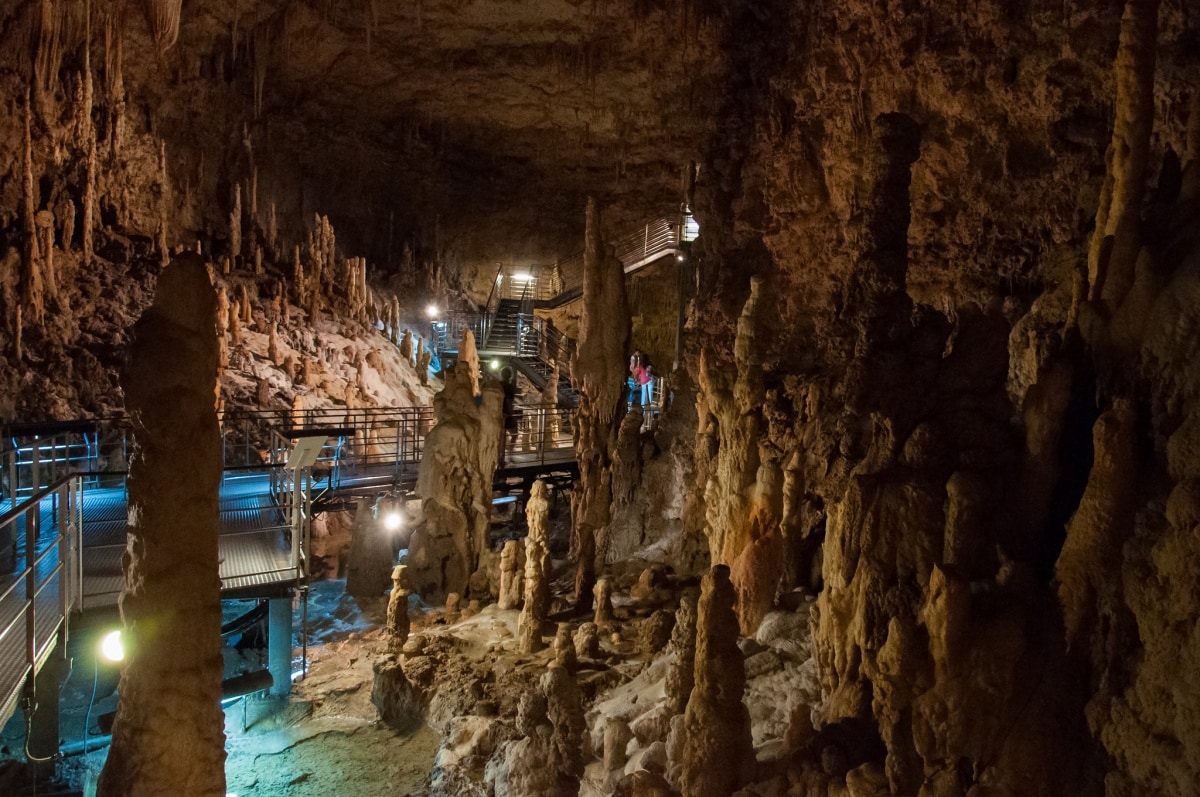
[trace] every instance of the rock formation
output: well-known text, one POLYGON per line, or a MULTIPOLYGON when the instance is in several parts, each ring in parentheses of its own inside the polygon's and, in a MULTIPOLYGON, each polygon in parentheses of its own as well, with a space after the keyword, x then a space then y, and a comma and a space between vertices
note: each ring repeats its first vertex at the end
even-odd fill
POLYGON ((547 490, 544 481, 536 480, 531 490, 531 494, 526 506, 528 532, 526 540, 524 586, 524 600, 518 626, 518 649, 525 653, 532 653, 543 649, 542 628, 548 615, 550 602, 549 577, 550 554, 547 545, 547 519, 549 512, 549 504, 546 496, 547 490))
POLYGON ((577 610, 591 609, 597 561, 603 561, 603 538, 611 517, 612 489, 612 461, 621 420, 622 388, 626 376, 630 321, 622 264, 605 245, 601 237, 599 210, 593 198, 587 204, 582 308, 578 349, 571 367, 572 381, 580 397, 575 424, 575 447, 580 469, 579 486, 572 492, 572 555, 576 564, 575 597, 577 610))
POLYGON ((393 653, 399 653, 407 641, 410 629, 408 609, 408 601, 410 592, 406 565, 396 565, 392 572, 392 587, 389 597, 386 622, 387 622, 389 650, 393 653))
POLYGON ((131 523, 123 565, 126 587, 121 596, 121 611, 129 659, 123 668, 112 745, 99 782, 99 795, 225 794, 223 717, 220 707, 222 673, 220 584, 217 547, 218 491, 222 468, 222 452, 214 402, 219 357, 215 331, 216 297, 202 258, 187 253, 175 259, 161 275, 154 303, 134 327, 135 340, 123 382, 135 430, 136 447, 128 482, 131 523))
POLYGON ((438 424, 426 436, 415 493, 423 499, 424 525, 413 531, 408 562, 414 590, 426 600, 442 600, 451 591, 472 598, 485 598, 489 595, 478 595, 468 586, 473 575, 482 570, 486 575, 489 563, 488 532, 493 476, 497 465, 502 396, 499 386, 489 386, 477 395, 478 370, 460 358, 433 402, 438 424))
POLYGON ((525 565, 521 555, 521 547, 516 540, 508 540, 502 550, 500 560, 500 581, 498 604, 501 609, 511 610, 519 607, 523 592, 523 581, 525 565))
POLYGON ((741 699, 745 683, 745 671, 741 652, 737 647, 738 625, 734 612, 735 596, 726 565, 716 565, 703 579, 697 611, 694 685, 688 701, 684 722, 685 734, 684 759, 682 763, 681 790, 685 797, 721 797, 732 794, 748 781, 754 762, 754 753, 750 736, 750 717, 741 699))

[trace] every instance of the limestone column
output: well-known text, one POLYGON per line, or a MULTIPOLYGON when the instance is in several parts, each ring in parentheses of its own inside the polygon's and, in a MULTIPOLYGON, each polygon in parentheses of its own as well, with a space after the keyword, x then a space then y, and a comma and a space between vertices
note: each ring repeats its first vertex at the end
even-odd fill
POLYGON ((571 369, 572 379, 579 396, 575 428, 575 446, 580 472, 578 485, 572 496, 572 526, 571 555, 576 564, 575 603, 577 610, 586 611, 592 607, 597 560, 602 558, 604 538, 611 520, 613 463, 624 404, 622 394, 626 374, 631 325, 622 264, 603 243, 600 233, 600 215, 594 199, 589 198, 586 214, 583 296, 579 343, 571 369))
POLYGON ((129 361, 121 379, 136 443, 129 470, 129 532, 123 563, 125 586, 120 601, 128 657, 119 683, 120 696, 110 752, 99 782, 99 796, 225 795, 223 715, 220 706, 222 676, 220 582, 218 567, 218 493, 222 468, 222 450, 215 407, 217 382, 216 297, 202 257, 188 253, 177 258, 161 273, 154 302, 135 325, 129 361))
POLYGON ((734 611, 735 597, 727 566, 717 565, 703 577, 697 615, 694 684, 684 717, 685 740, 681 784, 683 797, 728 797, 745 784, 754 762, 749 712, 742 701, 746 678, 742 654, 738 646, 738 621, 734 611))
POLYGON ((525 598, 518 624, 518 649, 525 654, 540 651, 544 646, 541 633, 549 609, 550 593, 548 584, 550 559, 546 539, 546 528, 549 506, 546 496, 546 485, 539 479, 534 483, 526 508, 528 531, 526 542, 526 552, 524 586, 525 598))

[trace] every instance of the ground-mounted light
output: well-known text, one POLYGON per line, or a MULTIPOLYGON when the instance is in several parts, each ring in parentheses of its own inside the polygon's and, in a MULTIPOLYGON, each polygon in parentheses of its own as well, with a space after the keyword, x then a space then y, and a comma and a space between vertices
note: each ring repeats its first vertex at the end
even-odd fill
POLYGON ((533 280, 532 274, 524 272, 513 273, 510 278, 515 282, 529 282, 533 280))
POLYGON ((397 531, 403 526, 403 519, 398 511, 389 511, 384 518, 384 524, 386 529, 390 531, 397 531))
POLYGON ((124 660, 125 656, 125 650, 121 630, 117 629, 105 634, 102 638, 100 644, 100 653, 103 658, 111 662, 120 662, 124 660))
POLYGON ((676 258, 677 261, 682 262, 686 260, 686 256, 684 253, 680 252, 681 253, 677 253, 676 258))
POLYGON ((489 364, 490 369, 494 371, 498 371, 501 367, 501 361, 498 359, 492 359, 489 364))
POLYGON ((435 304, 429 304, 426 309, 427 316, 431 319, 436 320, 440 314, 440 308, 435 304))

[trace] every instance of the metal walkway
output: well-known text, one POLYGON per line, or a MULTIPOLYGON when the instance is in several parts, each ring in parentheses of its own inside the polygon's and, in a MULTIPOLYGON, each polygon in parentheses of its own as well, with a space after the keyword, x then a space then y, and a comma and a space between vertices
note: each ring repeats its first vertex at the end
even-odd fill
MULTIPOLYGON (((299 574, 299 562, 293 562, 291 551, 291 528, 271 494, 271 480, 266 472, 226 473, 220 490, 219 552, 222 595, 245 593, 256 588, 268 589, 296 583, 299 574)), ((83 513, 81 556, 81 610, 116 605, 123 586, 122 559, 126 546, 128 504, 125 486, 85 488, 82 493, 83 513)))

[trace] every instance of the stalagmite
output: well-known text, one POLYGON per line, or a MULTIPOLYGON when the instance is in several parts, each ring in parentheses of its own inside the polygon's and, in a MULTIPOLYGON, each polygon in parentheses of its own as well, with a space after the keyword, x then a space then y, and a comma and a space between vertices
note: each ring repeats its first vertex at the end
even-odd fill
POLYGON ((426 350, 419 355, 418 372, 420 382, 423 386, 427 386, 432 354, 430 351, 426 350))
POLYGON ((562 795, 578 793, 579 781, 584 769, 587 737, 582 693, 573 676, 566 667, 556 662, 551 663, 540 683, 541 690, 545 696, 547 715, 553 728, 547 766, 558 774, 562 795))
POLYGON ((410 592, 406 565, 396 565, 392 572, 392 587, 387 608, 388 650, 393 653, 399 653, 408 639, 410 628, 408 612, 408 605, 410 592))
POLYGON ((301 259, 301 251, 299 245, 295 245, 293 250, 292 271, 292 281, 293 297, 298 305, 306 305, 305 298, 305 277, 303 265, 301 259))
POLYGON ((1055 569, 1067 638, 1073 644, 1087 637, 1109 612, 1113 611, 1120 580, 1123 545, 1134 529, 1134 494, 1137 464, 1136 445, 1136 414, 1132 401, 1120 399, 1096 421, 1093 432, 1094 462, 1079 506, 1067 527, 1067 537, 1055 569))
POLYGON ((685 710, 695 682, 695 668, 697 609, 698 593, 692 588, 687 590, 681 595, 671 639, 670 646, 675 655, 665 680, 665 689, 667 697, 667 704, 672 714, 682 714, 685 710))
POLYGON ((614 621, 611 584, 607 578, 601 578, 596 581, 593 591, 595 601, 593 622, 602 629, 608 629, 612 627, 614 621))
POLYGON ((521 559, 520 544, 515 540, 507 540, 503 548, 500 559, 500 582, 498 604, 499 608, 506 610, 516 609, 520 605, 523 588, 523 581, 524 563, 521 559))
POLYGON ((281 355, 278 337, 278 322, 272 322, 270 326, 268 344, 268 357, 273 364, 279 365, 281 361, 281 355))
POLYGON ((411 535, 408 563, 415 591, 427 600, 438 600, 451 591, 475 600, 490 597, 472 592, 468 587, 475 572, 495 567, 488 534, 493 479, 498 459, 498 442, 502 422, 501 407, 503 396, 499 386, 488 386, 478 398, 473 393, 474 378, 461 359, 447 376, 445 388, 434 397, 434 410, 438 422, 426 437, 415 493, 423 500, 425 523, 411 535))
POLYGON ((304 397, 300 394, 296 394, 293 399, 291 413, 291 423, 294 428, 303 428, 305 425, 305 404, 304 397))
POLYGON ((410 330, 404 329, 403 337, 399 345, 400 353, 401 357, 411 363, 413 354, 413 338, 410 330))
POLYGON ((123 564, 125 586, 120 603, 128 656, 121 673, 119 701, 108 758, 99 780, 98 795, 225 795, 223 715, 220 706, 222 680, 220 579, 218 573, 218 491, 222 470, 222 449, 215 407, 217 382, 216 299, 203 259, 189 253, 174 260, 159 278, 155 301, 136 324, 129 365, 122 380, 134 429, 135 451, 129 466, 129 536, 123 564))
POLYGON ((569 623, 558 623, 552 649, 556 663, 566 668, 573 675, 578 669, 578 664, 571 627, 569 623))
POLYGON ((412 363, 415 368, 420 368, 422 360, 425 354, 425 341, 423 336, 419 336, 416 341, 414 347, 412 363))
POLYGON ((400 310, 398 298, 394 293, 390 303, 393 322, 391 334, 391 339, 394 345, 399 342, 398 329, 400 321, 400 310))
POLYGON ((1112 141, 1107 153, 1108 167, 1097 210, 1094 230, 1088 252, 1088 298, 1094 302, 1102 300, 1111 314, 1132 285, 1134 266, 1141 246, 1140 223, 1141 201, 1145 191, 1151 133, 1153 129, 1155 106, 1154 76, 1155 72, 1159 0, 1127 0, 1122 21, 1116 64, 1116 103, 1112 141))
POLYGON ((456 373, 460 373, 470 380, 472 393, 476 396, 480 395, 480 361, 473 332, 468 328, 464 328, 462 335, 455 367, 456 373))
POLYGON ((219 357, 218 355, 219 368, 223 369, 228 366, 228 343, 227 336, 229 330, 230 307, 225 285, 221 284, 218 289, 216 311, 216 325, 218 336, 219 357))
POLYGON ((44 320, 44 290, 37 233, 32 160, 31 129, 32 109, 28 87, 25 94, 22 201, 22 230, 23 240, 20 285, 21 302, 25 310, 25 319, 40 327, 44 320))
POLYGON ((587 208, 582 311, 579 342, 571 376, 580 397, 575 426, 575 446, 580 472, 578 487, 572 492, 572 529, 571 552, 576 565, 575 590, 576 609, 585 610, 591 608, 597 560, 602 558, 603 537, 611 518, 611 466, 621 419, 622 389, 625 378, 631 325, 622 264, 603 243, 600 234, 600 216, 594 200, 589 198, 587 208))
POLYGON ((557 406, 559 400, 558 389, 559 391, 560 372, 558 360, 554 360, 552 366, 550 374, 546 381, 542 394, 542 402, 544 406, 549 407, 557 406))
POLYGON ((234 346, 240 345, 242 341, 241 336, 241 311, 239 302, 233 301, 230 305, 228 319, 231 341, 234 346))
POLYGON ((594 622, 586 622, 581 624, 574 636, 575 651, 577 659, 595 659, 599 658, 601 651, 599 640, 599 630, 594 622))
POLYGON ((684 797, 728 797, 746 783, 755 760, 751 738, 749 713, 742 700, 745 684, 745 670, 741 650, 737 647, 738 623, 734 612, 735 596, 726 565, 717 565, 703 577, 697 613, 694 686, 686 709, 684 723, 685 732, 684 759, 682 763, 681 790, 684 797))
POLYGON ((543 649, 542 628, 548 614, 550 601, 549 576, 550 559, 547 541, 547 526, 549 511, 546 484, 539 479, 532 485, 530 497, 526 505, 527 528, 524 585, 524 603, 518 625, 518 649, 524 653, 532 653, 543 649))
POLYGON ((250 299, 249 290, 247 284, 243 283, 239 289, 239 304, 242 324, 248 328, 253 325, 253 307, 250 299))

